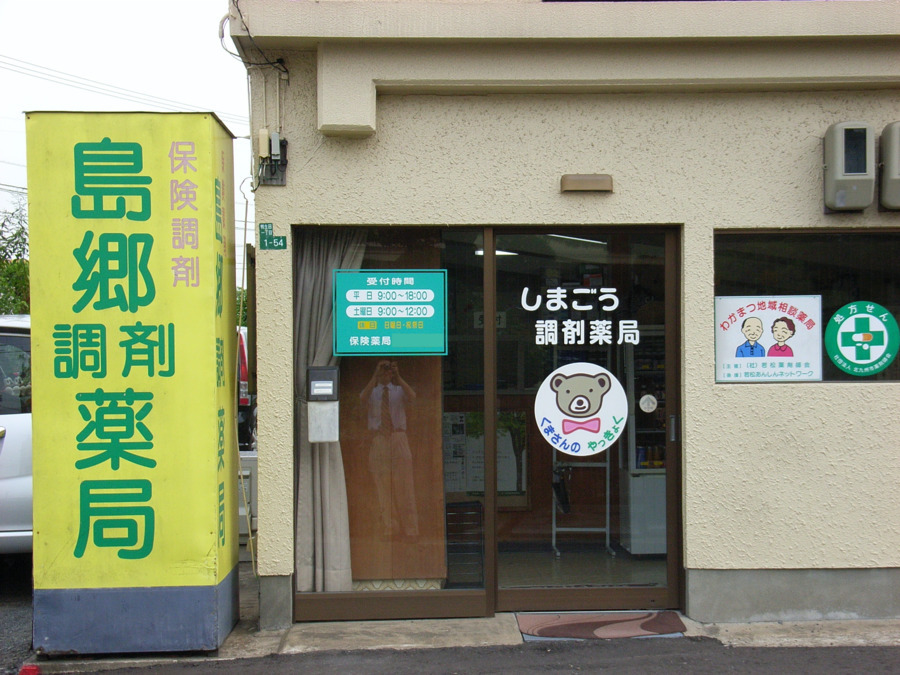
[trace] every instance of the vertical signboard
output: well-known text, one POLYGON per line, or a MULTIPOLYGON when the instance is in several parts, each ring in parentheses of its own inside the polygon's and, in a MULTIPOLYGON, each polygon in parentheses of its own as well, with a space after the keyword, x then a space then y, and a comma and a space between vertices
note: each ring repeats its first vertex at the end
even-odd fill
POLYGON ((212 114, 94 113, 47 113, 27 114, 34 402, 34 648, 42 653, 94 653, 217 649, 237 619, 237 574, 234 269, 232 136, 212 114))

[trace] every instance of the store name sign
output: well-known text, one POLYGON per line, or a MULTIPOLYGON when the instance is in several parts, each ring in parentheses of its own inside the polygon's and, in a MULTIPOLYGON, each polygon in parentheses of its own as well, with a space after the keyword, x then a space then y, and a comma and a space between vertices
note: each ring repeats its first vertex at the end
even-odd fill
MULTIPOLYGON (((210 114, 47 112, 27 115, 34 387, 34 518, 34 646, 52 653, 197 650, 215 649, 233 616, 221 599, 235 589, 238 557, 236 399, 235 269, 232 150, 232 135, 210 114), (141 632, 140 626, 170 627, 141 632)), ((31 370, 19 374, 31 384, 31 370)))
POLYGON ((446 355, 448 346, 446 302, 447 270, 334 270, 333 285, 333 306, 334 312, 333 355, 446 355))
MULTIPOLYGON (((617 325, 610 319, 596 319, 586 320, 575 314, 576 318, 556 319, 539 319, 535 321, 535 345, 583 345, 640 344, 640 332, 637 319, 619 320, 617 325)), ((520 301, 521 307, 529 313, 543 309, 549 312, 571 311, 580 313, 594 311, 613 312, 620 306, 616 288, 599 288, 586 286, 570 289, 562 287, 549 288, 536 292, 527 287, 523 288, 520 301)))

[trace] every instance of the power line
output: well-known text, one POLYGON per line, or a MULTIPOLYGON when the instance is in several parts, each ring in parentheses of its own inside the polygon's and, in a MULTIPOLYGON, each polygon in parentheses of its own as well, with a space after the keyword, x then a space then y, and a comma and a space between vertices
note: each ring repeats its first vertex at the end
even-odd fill
MULTIPOLYGON (((209 108, 184 103, 170 99, 159 97, 81 77, 0 54, 0 68, 46 81, 78 89, 119 99, 159 108, 175 109, 179 111, 196 112, 208 112, 209 108)), ((213 111, 225 121, 241 124, 249 124, 247 117, 221 111, 213 111)))
MULTIPOLYGON (((0 190, 8 192, 24 194, 28 192, 26 187, 0 183, 0 190)), ((245 227, 251 224, 255 224, 252 219, 240 219, 236 217, 235 224, 244 223, 245 227)), ((234 203, 236 207, 244 207, 244 201, 236 202, 234 203)), ((25 165, 16 165, 20 167, 25 165)))
MULTIPOLYGON (((153 103, 159 107, 174 107, 187 108, 197 111, 205 111, 209 109, 201 107, 116 86, 85 78, 3 55, 0 55, 0 67, 46 80, 70 86, 130 100, 153 103)), ((247 117, 219 111, 215 111, 221 116, 246 123, 247 117)))
MULTIPOLYGON (((23 192, 27 192, 27 187, 0 183, 0 188, 6 188, 10 191, 14 190, 23 192)), ((235 201, 234 204, 237 207, 244 207, 244 201, 235 201)), ((236 222, 252 222, 249 220, 238 220, 236 217, 236 222)), ((13 163, 0 160, 0 162, 11 164, 13 163)), ((18 164, 14 164, 15 166, 20 166, 25 167, 25 165, 18 164)))

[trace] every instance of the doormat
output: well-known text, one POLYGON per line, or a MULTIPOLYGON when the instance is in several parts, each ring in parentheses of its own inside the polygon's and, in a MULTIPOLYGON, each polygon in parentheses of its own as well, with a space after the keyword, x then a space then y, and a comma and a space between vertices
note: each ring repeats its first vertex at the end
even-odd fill
POLYGON ((678 614, 673 611, 647 612, 558 613, 516 613, 519 629, 526 641, 530 639, 602 639, 670 636, 681 636, 686 629, 678 614))

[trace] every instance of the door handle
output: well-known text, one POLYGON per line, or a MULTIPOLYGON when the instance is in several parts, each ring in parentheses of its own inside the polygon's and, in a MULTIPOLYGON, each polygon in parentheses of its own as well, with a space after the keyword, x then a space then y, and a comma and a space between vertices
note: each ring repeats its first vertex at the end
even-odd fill
POLYGON ((674 415, 670 415, 669 425, 670 429, 670 442, 677 442, 677 432, 676 428, 677 420, 677 416, 673 414, 674 415))
POLYGON ((5 438, 6 432, 6 428, 4 427, 0 427, 0 439, 1 439, 5 438))

